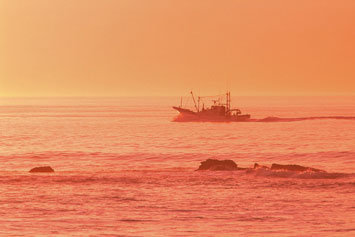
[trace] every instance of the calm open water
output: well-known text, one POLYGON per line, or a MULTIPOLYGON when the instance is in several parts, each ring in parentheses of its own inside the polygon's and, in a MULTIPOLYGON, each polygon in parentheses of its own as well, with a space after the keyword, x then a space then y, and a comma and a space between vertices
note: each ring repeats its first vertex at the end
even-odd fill
POLYGON ((236 97, 232 100, 245 112, 258 119, 269 117, 290 118, 333 117, 344 116, 348 119, 313 119, 289 122, 265 122, 225 123, 171 122, 177 114, 170 106, 180 104, 180 98, 56 98, 48 99, 0 98, 0 236, 91 235, 158 236, 355 236, 355 119, 355 97, 236 97), (255 162, 269 166, 273 163, 303 165, 326 170, 329 174, 264 171, 195 172, 200 162, 208 158, 233 159, 240 167, 252 167, 255 162), (55 174, 33 174, 27 173, 32 167, 49 165, 55 169, 55 174))

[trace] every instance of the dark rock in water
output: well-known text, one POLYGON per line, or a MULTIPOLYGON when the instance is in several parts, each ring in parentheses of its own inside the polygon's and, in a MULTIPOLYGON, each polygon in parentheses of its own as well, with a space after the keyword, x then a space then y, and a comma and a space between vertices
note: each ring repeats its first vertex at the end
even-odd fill
POLYGON ((305 171, 323 172, 326 172, 323 170, 317 169, 309 167, 302 166, 298 165, 286 165, 276 164, 272 164, 271 169, 272 170, 281 170, 298 171, 302 172, 305 171))
POLYGON ((262 168, 267 169, 269 169, 269 167, 261 165, 260 165, 257 163, 254 164, 254 169, 262 168))
POLYGON ((49 166, 45 166, 43 167, 36 167, 30 170, 29 172, 54 172, 54 170, 49 166))
POLYGON ((237 165, 234 161, 230 160, 222 160, 208 159, 205 161, 201 162, 201 164, 198 170, 204 170, 223 171, 229 171, 238 170, 238 166, 237 165))

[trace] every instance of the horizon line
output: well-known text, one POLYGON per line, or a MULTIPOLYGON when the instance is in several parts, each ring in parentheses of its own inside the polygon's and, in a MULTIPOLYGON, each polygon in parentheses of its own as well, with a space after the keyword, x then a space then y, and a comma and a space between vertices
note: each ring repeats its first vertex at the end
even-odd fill
MULTIPOLYGON (((57 95, 53 96, 43 95, 27 96, 29 95, 11 96, 1 96, 0 94, 0 99, 16 99, 14 98, 23 99, 47 98, 49 98, 47 99, 54 98, 52 99, 59 98, 78 98, 76 99, 83 98, 144 98, 151 97, 149 98, 156 97, 154 98, 165 97, 184 97, 191 96, 188 94, 184 94, 186 95, 106 95, 108 96, 100 95, 89 95, 91 96, 85 95, 57 95)), ((273 95, 267 94, 240 95, 232 95, 232 97, 354 97, 355 93, 353 94, 299 94, 292 94, 288 95, 280 94, 273 95)))

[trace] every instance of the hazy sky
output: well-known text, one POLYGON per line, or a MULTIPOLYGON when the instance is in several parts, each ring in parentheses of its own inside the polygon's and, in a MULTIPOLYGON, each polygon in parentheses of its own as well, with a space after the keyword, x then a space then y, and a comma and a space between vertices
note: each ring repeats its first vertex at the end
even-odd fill
POLYGON ((201 94, 214 94, 225 91, 227 87, 232 90, 233 95, 315 95, 355 94, 355 0, 288 0, 223 0, 219 1, 201 0, 0 0, 0 96, 90 96, 185 95, 192 89, 201 94))

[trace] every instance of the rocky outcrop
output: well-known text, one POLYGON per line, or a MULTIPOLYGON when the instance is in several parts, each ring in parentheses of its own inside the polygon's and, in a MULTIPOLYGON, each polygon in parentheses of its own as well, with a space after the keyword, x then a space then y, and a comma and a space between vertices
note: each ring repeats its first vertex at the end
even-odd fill
POLYGON ((292 164, 285 165, 279 164, 272 164, 271 168, 268 167, 263 165, 259 165, 258 163, 255 163, 253 168, 244 168, 238 167, 236 163, 232 160, 224 160, 208 159, 205 161, 201 162, 201 164, 197 170, 201 170, 222 171, 226 171, 245 170, 248 172, 253 172, 251 171, 259 169, 272 170, 282 170, 298 172, 312 171, 313 172, 322 172, 326 173, 326 171, 310 167, 292 164))
POLYGON ((208 159, 205 161, 201 162, 201 164, 197 170, 204 170, 223 171, 229 171, 238 170, 238 166, 237 165, 234 161, 230 160, 222 160, 208 159))
POLYGON ((276 164, 272 164, 271 169, 272 170, 282 170, 297 171, 302 172, 306 171, 321 172, 326 172, 323 170, 317 169, 309 167, 302 166, 298 165, 286 165, 276 164))
POLYGON ((258 169, 261 168, 265 169, 269 169, 269 167, 261 165, 260 165, 257 163, 254 164, 254 169, 258 169))
POLYGON ((54 170, 49 166, 44 166, 42 167, 36 167, 30 170, 29 172, 38 172, 47 173, 54 172, 54 170))

